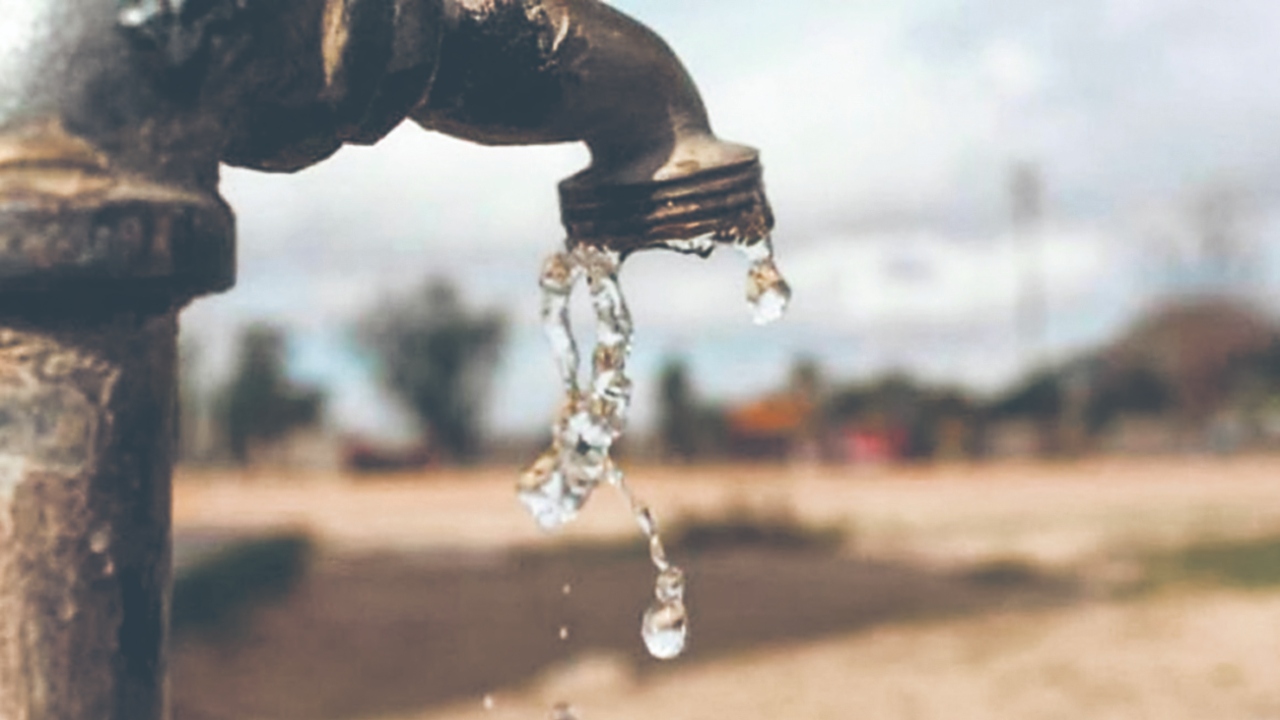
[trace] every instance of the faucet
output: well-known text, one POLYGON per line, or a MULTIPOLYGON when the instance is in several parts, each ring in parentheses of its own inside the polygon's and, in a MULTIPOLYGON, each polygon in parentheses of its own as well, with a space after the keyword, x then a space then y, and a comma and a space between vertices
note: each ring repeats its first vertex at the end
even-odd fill
POLYGON ((286 173, 320 162, 346 144, 374 144, 406 119, 432 131, 491 145, 584 142, 592 152, 590 165, 558 188, 567 241, 627 253, 659 246, 705 255, 716 242, 750 243, 767 235, 772 223, 756 150, 716 139, 695 85, 670 49, 652 31, 596 0, 10 0, 0 30, 0 716, 8 720, 155 720, 168 717, 165 672, 171 544, 170 496, 175 424, 177 313, 195 297, 231 288, 235 278, 234 218, 217 189, 220 163, 286 173))

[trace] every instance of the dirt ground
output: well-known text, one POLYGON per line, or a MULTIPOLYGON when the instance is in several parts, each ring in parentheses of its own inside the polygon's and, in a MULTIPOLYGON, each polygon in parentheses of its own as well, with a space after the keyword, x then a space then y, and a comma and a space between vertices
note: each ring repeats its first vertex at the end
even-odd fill
POLYGON ((662 518, 787 511, 806 524, 843 527, 851 539, 835 554, 732 549, 679 558, 690 573, 691 645, 687 657, 665 665, 643 657, 635 629, 653 577, 641 556, 577 550, 584 543, 630 538, 636 531, 617 498, 598 497, 566 537, 548 538, 536 532, 511 495, 514 470, 363 481, 334 477, 184 475, 178 484, 174 506, 180 536, 302 527, 320 540, 320 559, 291 596, 256 612, 234 636, 178 638, 172 663, 176 720, 543 718, 554 701, 570 700, 583 720, 598 718, 1057 718, 1280 718, 1280 592, 1180 591, 1121 601, 1106 595, 1141 551, 1207 539, 1280 533, 1280 459, 1179 459, 862 471, 809 468, 633 469, 630 482, 662 518), (974 572, 988 562, 1032 563, 1041 573, 1010 580, 974 572))
POLYGON ((581 720, 679 720, 804 718, 808 720, 899 719, 1133 720, 1274 720, 1280 717, 1280 595, 1209 594, 1158 597, 1141 603, 1091 604, 1046 612, 1008 613, 958 621, 886 626, 811 643, 749 653, 715 663, 678 668, 653 678, 639 678, 613 657, 597 655, 550 670, 540 680, 516 692, 494 694, 492 711, 484 710, 480 698, 440 711, 387 717, 383 720, 528 720, 548 717, 546 708, 569 699, 581 720))

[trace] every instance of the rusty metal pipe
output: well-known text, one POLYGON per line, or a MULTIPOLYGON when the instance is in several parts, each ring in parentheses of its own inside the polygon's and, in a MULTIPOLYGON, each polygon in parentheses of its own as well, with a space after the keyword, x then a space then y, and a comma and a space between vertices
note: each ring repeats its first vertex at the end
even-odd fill
POLYGON ((7 720, 158 720, 166 716, 165 655, 170 567, 170 459, 174 437, 175 314, 145 315, 121 312, 92 320, 46 317, 37 323, 10 315, 0 316, 0 718, 7 720))

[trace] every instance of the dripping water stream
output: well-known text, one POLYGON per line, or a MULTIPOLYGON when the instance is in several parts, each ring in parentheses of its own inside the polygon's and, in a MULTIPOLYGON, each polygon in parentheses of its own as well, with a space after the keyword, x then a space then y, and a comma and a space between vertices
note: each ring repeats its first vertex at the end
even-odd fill
MULTIPOLYGON (((631 489, 622 470, 615 465, 609 452, 624 430, 631 401, 632 385, 625 368, 631 350, 633 325, 618 278, 622 257, 614 251, 585 244, 552 255, 544 263, 539 281, 542 293, 541 322, 558 367, 565 399, 552 427, 552 444, 524 471, 517 484, 517 496, 543 531, 554 531, 574 519, 601 482, 613 486, 622 496, 648 542, 650 558, 657 573, 653 600, 641 619, 641 636, 649 654, 660 659, 672 659, 683 653, 688 633, 688 617, 684 602, 685 578, 683 570, 668 560, 653 512, 631 489), (570 302, 575 288, 585 280, 597 322, 588 380, 580 382, 581 355, 570 322, 570 302)), ((774 263, 771 240, 767 237, 734 244, 748 259, 746 298, 756 324, 768 324, 782 315, 790 299, 790 289, 774 263)), ((675 242, 673 249, 687 251, 690 247, 708 254, 715 244, 706 238, 675 242)), ((553 718, 573 719, 573 711, 564 703, 553 709, 553 718)))

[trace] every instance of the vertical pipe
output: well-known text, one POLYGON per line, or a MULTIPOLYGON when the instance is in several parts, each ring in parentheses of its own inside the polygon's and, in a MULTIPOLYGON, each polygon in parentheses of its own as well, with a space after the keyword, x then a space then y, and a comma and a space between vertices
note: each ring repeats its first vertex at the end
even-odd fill
POLYGON ((166 654, 170 566, 170 501, 171 455, 174 441, 176 311, 147 315, 124 311, 104 313, 96 319, 43 318, 33 323, 0 313, 0 718, 7 720, 162 720, 167 717, 166 654))

